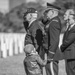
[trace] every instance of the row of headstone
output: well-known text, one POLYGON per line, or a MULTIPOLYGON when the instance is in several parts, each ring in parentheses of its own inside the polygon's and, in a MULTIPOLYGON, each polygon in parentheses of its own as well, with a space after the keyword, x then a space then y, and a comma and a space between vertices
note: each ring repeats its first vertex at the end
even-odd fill
POLYGON ((25 34, 23 33, 0 33, 0 58, 6 58, 6 57, 15 55, 21 53, 23 53, 24 44, 25 34))
MULTIPOLYGON (((23 53, 24 43, 25 35, 27 34, 21 33, 0 33, 0 58, 6 58, 6 57, 15 55, 21 53, 23 53)), ((61 33, 59 43, 59 48, 61 46, 63 37, 63 33, 62 35, 61 33)))

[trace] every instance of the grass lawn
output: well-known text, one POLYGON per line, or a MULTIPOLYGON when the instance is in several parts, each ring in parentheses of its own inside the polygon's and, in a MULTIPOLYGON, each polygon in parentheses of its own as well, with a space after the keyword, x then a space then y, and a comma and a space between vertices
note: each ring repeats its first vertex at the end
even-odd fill
MULTIPOLYGON (((0 75, 27 75, 25 74, 24 67, 23 67, 23 60, 25 55, 24 54, 19 54, 20 55, 12 56, 12 57, 8 57, 8 58, 0 58, 0 75)), ((66 75, 64 67, 66 66, 64 65, 64 60, 60 61, 60 63, 59 63, 59 75, 66 75)), ((45 75, 45 71, 44 71, 44 75, 45 75)), ((44 70, 45 70, 45 69, 44 70)))

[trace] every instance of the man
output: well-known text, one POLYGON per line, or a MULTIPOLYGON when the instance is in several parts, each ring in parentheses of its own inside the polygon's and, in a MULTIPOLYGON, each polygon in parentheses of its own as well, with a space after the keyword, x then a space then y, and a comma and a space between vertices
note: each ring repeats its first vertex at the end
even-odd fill
POLYGON ((43 53, 47 52, 47 59, 53 60, 55 60, 50 63, 51 64, 48 63, 45 68, 46 68, 46 71, 47 75, 58 75, 58 60, 62 58, 58 58, 62 56, 59 55, 59 47, 58 49, 59 42, 59 38, 61 30, 61 25, 60 20, 58 16, 59 10, 62 9, 58 7, 50 4, 48 2, 47 5, 47 10, 45 11, 47 14, 48 19, 50 19, 50 20, 46 26, 45 28, 46 32, 46 34, 43 38, 43 48, 45 52, 42 52, 41 57, 44 55, 43 53))
POLYGON ((37 51, 39 52, 41 44, 42 44, 42 31, 41 30, 39 21, 37 19, 38 14, 36 10, 33 8, 28 8, 26 13, 25 14, 26 19, 29 23, 27 30, 27 34, 25 38, 25 46, 29 44, 33 44, 37 51))
POLYGON ((64 15, 64 20, 67 21, 67 28, 65 34, 64 32, 63 42, 61 46, 61 50, 64 54, 66 63, 66 69, 67 75, 75 75, 75 14, 74 9, 70 8, 72 9, 68 8, 70 9, 67 9, 64 15))
MULTIPOLYGON (((42 31, 43 33, 41 26, 40 25, 41 23, 38 19, 37 21, 38 14, 36 10, 37 9, 32 8, 28 8, 26 13, 24 14, 25 18, 28 22, 29 26, 28 24, 27 31, 27 33, 25 39, 24 45, 25 47, 30 44, 32 44, 35 48, 38 53, 39 53, 42 43, 42 36, 43 38, 42 31)), ((24 62, 24 69, 25 67, 25 60, 24 62)))

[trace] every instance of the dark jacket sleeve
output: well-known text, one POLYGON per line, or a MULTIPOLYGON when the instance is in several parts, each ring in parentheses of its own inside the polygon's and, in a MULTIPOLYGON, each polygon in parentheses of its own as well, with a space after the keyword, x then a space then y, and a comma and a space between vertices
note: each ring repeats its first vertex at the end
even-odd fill
POLYGON ((35 38, 36 36, 37 26, 36 22, 34 22, 30 25, 32 26, 28 29, 30 30, 27 30, 27 33, 25 39, 25 45, 28 44, 32 44, 36 45, 37 43, 36 39, 35 38))
POLYGON ((41 66, 45 66, 47 62, 46 60, 42 60, 40 56, 38 55, 36 55, 36 60, 41 66))
POLYGON ((50 46, 49 47, 49 53, 48 51, 49 55, 48 53, 49 57, 49 58, 53 58, 54 54, 55 54, 58 47, 59 41, 59 37, 61 28, 58 21, 59 20, 55 21, 54 21, 50 24, 49 29, 49 37, 50 41, 49 39, 50 46))
POLYGON ((71 31, 67 38, 65 39, 67 40, 64 40, 62 45, 61 46, 61 50, 62 52, 68 47, 75 41, 75 31, 73 31, 75 30, 71 31))
POLYGON ((37 49, 38 45, 37 46, 36 34, 37 36, 36 32, 38 28, 38 24, 36 23, 34 23, 32 29, 31 33, 33 42, 36 49, 37 49))
POLYGON ((24 42, 24 46, 28 44, 33 44, 32 39, 31 41, 31 36, 30 31, 27 31, 27 32, 24 42))
POLYGON ((42 31, 39 25, 39 22, 35 22, 32 30, 32 35, 34 43, 36 50, 40 45, 41 47, 42 41, 42 31))

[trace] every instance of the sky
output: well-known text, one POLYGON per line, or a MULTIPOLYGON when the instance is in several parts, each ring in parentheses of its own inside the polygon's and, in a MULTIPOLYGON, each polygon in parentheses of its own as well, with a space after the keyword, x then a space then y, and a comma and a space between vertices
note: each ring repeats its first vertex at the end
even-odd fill
POLYGON ((0 0, 0 9, 3 13, 5 11, 6 13, 9 9, 9 4, 8 0, 0 0))
POLYGON ((29 2, 37 2, 35 3, 40 2, 41 2, 42 5, 46 5, 47 2, 52 3, 56 1, 57 0, 26 0, 27 4, 29 2))
POLYGON ((26 0, 26 2, 36 2, 40 1, 51 2, 49 3, 56 1, 54 0, 26 0))
MULTIPOLYGON (((0 0, 0 9, 2 12, 6 12, 9 11, 9 0, 0 0)), ((45 6, 47 2, 52 3, 56 1, 54 0, 25 0, 26 3, 33 2, 37 3, 37 2, 41 3, 41 5, 45 6)), ((19 0, 15 0, 17 1, 19 0)))
POLYGON ((29 2, 37 2, 37 0, 26 0, 27 4, 29 2))

